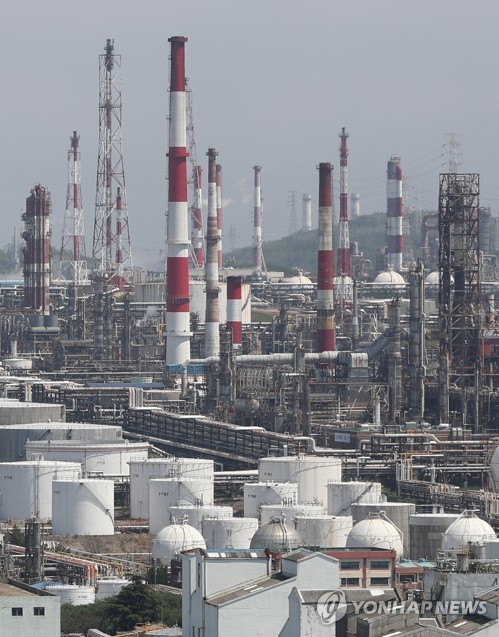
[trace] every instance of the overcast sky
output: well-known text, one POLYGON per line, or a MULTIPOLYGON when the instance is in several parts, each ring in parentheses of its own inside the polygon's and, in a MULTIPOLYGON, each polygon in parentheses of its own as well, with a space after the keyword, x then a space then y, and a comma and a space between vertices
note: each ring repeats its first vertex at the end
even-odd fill
POLYGON ((499 209, 499 37, 499 2, 495 0, 314 0, 295 2, 288 0, 216 0, 206 1, 135 0, 3 0, 0 25, 1 113, 0 125, 1 245, 8 243, 16 225, 20 233, 20 216, 33 183, 42 183, 51 191, 53 203, 53 245, 60 247, 66 193, 68 140, 75 129, 80 133, 87 253, 91 255, 98 141, 98 58, 108 38, 115 38, 115 52, 122 55, 123 139, 131 237, 135 264, 146 266, 159 260, 165 237, 168 82, 168 36, 186 35, 186 71, 193 94, 197 160, 206 167, 206 148, 216 147, 223 170, 225 247, 249 245, 252 233, 252 165, 261 164, 264 201, 264 239, 287 235, 291 222, 290 191, 297 191, 296 228, 301 226, 301 194, 312 193, 315 224, 318 186, 317 163, 330 160, 338 168, 339 132, 344 125, 349 133, 349 192, 360 192, 362 213, 385 210, 386 162, 392 154, 400 155, 411 193, 418 192, 422 209, 436 208, 439 172, 447 168, 449 132, 460 134, 463 172, 480 172, 481 204, 499 209))

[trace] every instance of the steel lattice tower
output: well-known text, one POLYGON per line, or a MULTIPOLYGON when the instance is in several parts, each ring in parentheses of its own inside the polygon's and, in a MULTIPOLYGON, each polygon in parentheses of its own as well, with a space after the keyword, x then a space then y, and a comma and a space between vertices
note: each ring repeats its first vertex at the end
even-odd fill
POLYGON ((88 283, 82 201, 81 190, 81 158, 79 150, 79 137, 75 130, 70 140, 71 144, 68 154, 68 179, 64 222, 60 258, 60 277, 76 286, 88 283))
POLYGON ((479 343, 481 323, 480 300, 479 205, 479 174, 464 174, 446 173, 440 175, 439 198, 439 275, 440 368, 439 372, 440 422, 449 422, 449 385, 457 386, 460 390, 461 404, 458 410, 462 414, 463 424, 474 423, 475 431, 479 431, 479 395, 482 360, 479 343))
POLYGON ((107 39, 105 53, 99 56, 99 143, 93 245, 93 260, 94 274, 102 279, 105 285, 112 285, 121 289, 132 283, 132 259, 129 234, 127 201, 123 158, 121 125, 122 119, 122 102, 120 80, 121 56, 114 54, 114 40, 107 39))

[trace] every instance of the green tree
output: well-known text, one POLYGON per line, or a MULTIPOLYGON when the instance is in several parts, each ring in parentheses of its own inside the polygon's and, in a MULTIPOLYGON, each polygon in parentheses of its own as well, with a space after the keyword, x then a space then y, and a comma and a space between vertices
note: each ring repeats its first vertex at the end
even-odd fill
POLYGON ((19 546, 25 546, 25 533, 15 524, 12 529, 6 532, 4 536, 4 542, 7 543, 19 546))

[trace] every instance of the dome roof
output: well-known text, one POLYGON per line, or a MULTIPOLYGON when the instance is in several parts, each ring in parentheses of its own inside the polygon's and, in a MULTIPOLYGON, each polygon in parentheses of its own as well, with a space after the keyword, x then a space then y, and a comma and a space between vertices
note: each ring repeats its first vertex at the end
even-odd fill
POLYGON ((160 561, 171 560, 182 551, 189 550, 196 548, 206 549, 206 544, 204 538, 198 530, 184 522, 180 524, 175 523, 164 528, 158 533, 153 543, 152 552, 152 558, 160 561))
POLYGON ((425 278, 425 283, 428 284, 432 284, 434 285, 439 283, 439 273, 437 269, 436 271, 430 272, 425 278))
POLYGON ((376 513, 372 513, 369 517, 356 523, 347 536, 346 548, 370 548, 395 549, 397 556, 401 556, 403 552, 403 544, 401 535, 397 528, 387 519, 376 513))
POLYGON ((288 527, 285 523, 285 517, 280 518, 273 518, 269 523, 264 525, 257 530, 252 539, 250 545, 250 549, 268 549, 274 553, 288 551, 297 548, 303 544, 303 540, 301 536, 294 527, 288 527))
POLYGON ((313 283, 312 282, 309 278, 302 274, 298 274, 298 275, 283 278, 282 281, 284 283, 296 285, 310 285, 313 283))
POLYGON ((389 270, 381 272, 375 277, 374 283, 378 284, 399 285, 405 285, 405 281, 402 275, 394 270, 390 268, 389 270))
POLYGON ((449 526, 443 535, 442 540, 442 550, 453 550, 465 548, 470 543, 477 544, 489 541, 495 541, 497 538, 493 528, 485 521, 478 517, 471 511, 464 511, 462 515, 449 526))

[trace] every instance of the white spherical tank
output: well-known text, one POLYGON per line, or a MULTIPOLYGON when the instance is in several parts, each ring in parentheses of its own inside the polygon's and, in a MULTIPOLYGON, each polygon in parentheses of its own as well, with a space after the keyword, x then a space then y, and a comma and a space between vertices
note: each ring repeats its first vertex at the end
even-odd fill
POLYGON ((354 525, 347 538, 346 548, 371 548, 394 549, 398 557, 403 556, 403 544, 401 535, 394 525, 388 520, 376 514, 371 514, 369 518, 362 520, 354 525))
POLYGON ((493 528, 485 521, 479 518, 471 511, 464 511, 459 518, 452 522, 443 535, 442 540, 442 551, 466 549, 469 544, 481 544, 485 542, 496 541, 497 537, 493 528))
POLYGON ((244 516, 257 518, 260 514, 259 510, 261 505, 268 504, 293 504, 297 502, 298 490, 298 485, 295 483, 287 483, 268 482, 264 483, 248 483, 244 484, 244 516))
POLYGON ((499 490, 499 444, 493 452, 490 465, 490 469, 493 486, 497 493, 499 490))
POLYGON ((327 486, 328 495, 327 502, 327 510, 329 515, 351 515, 351 504, 360 502, 373 503, 381 502, 381 484, 376 482, 355 482, 329 482, 327 486))
POLYGON ((386 516, 398 529, 402 534, 404 550, 404 555, 409 555, 410 549, 410 531, 409 520, 411 515, 415 514, 416 508, 415 503, 401 502, 385 502, 378 503, 353 503, 351 506, 351 513, 355 523, 368 517, 370 513, 376 513, 383 511, 386 516))
POLYGON ((131 583, 129 580, 124 579, 112 578, 107 579, 98 579, 96 582, 96 601, 98 601, 113 596, 117 595, 123 588, 131 583))
POLYGON ((52 484, 52 535, 114 535, 114 482, 110 480, 86 479, 80 479, 76 481, 60 480, 54 480, 52 484))
POLYGON ((294 521, 297 516, 321 516, 325 514, 325 511, 322 505, 318 504, 297 504, 295 505, 262 505, 260 508, 260 521, 262 526, 270 523, 273 518, 280 518, 284 516, 286 525, 290 526, 294 525, 294 521))
POLYGON ((214 477, 214 460, 182 458, 173 458, 165 459, 161 458, 130 462, 130 514, 132 519, 149 519, 149 480, 155 478, 179 478, 209 480, 213 483, 214 477))
POLYGON ((353 521, 351 516, 337 516, 323 515, 321 516, 296 516, 295 520, 296 528, 303 539, 306 546, 313 549, 336 548, 345 548, 347 537, 353 526, 353 521))
POLYGON ((234 518, 222 519, 204 518, 202 522, 202 533, 208 549, 249 549, 251 540, 258 528, 258 520, 255 518, 234 518))
POLYGON ((202 522, 204 518, 228 519, 233 517, 233 511, 232 507, 211 505, 212 506, 201 506, 186 505, 182 506, 174 506, 170 507, 170 519, 171 523, 180 521, 186 518, 189 525, 194 527, 200 532, 202 532, 202 522))
POLYGON ((342 465, 340 458, 333 456, 321 456, 300 455, 296 456, 275 457, 263 458, 259 460, 259 482, 265 481, 298 483, 298 501, 302 503, 318 501, 327 506, 327 485, 329 481, 341 481, 342 465))
POLYGON ((180 552, 197 548, 206 549, 206 544, 204 538, 198 530, 188 524, 184 521, 183 523, 170 525, 162 529, 155 538, 152 549, 152 558, 162 564, 166 563, 177 556, 180 552))
POLYGON ((81 473, 81 464, 77 463, 42 460, 0 463, 0 520, 24 520, 30 517, 36 517, 44 519, 50 519, 52 514, 52 479, 77 479, 81 473))
POLYGON ((133 459, 147 459, 149 448, 149 443, 121 441, 114 443, 96 443, 74 440, 57 440, 55 441, 27 441, 26 446, 26 456, 28 460, 35 456, 41 455, 48 460, 54 460, 77 461, 82 463, 84 471, 88 474, 96 474, 110 476, 129 476, 129 462, 133 459))
POLYGON ((169 510, 171 506, 194 505, 199 506, 212 505, 213 501, 213 482, 209 480, 197 479, 169 478, 154 478, 149 480, 149 533, 155 534, 170 523, 170 514, 169 510))
POLYGON ((51 585, 46 588, 47 591, 60 597, 61 605, 69 603, 75 606, 83 605, 93 603, 95 602, 96 594, 95 588, 92 586, 81 586, 66 584, 68 585, 51 585))

